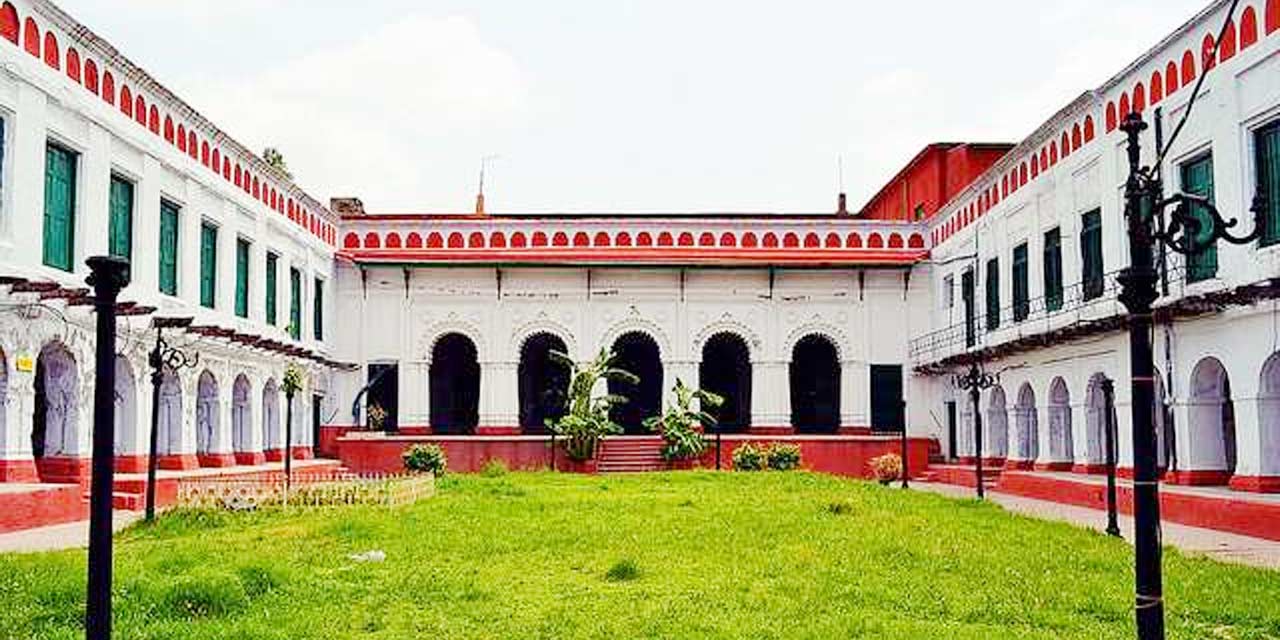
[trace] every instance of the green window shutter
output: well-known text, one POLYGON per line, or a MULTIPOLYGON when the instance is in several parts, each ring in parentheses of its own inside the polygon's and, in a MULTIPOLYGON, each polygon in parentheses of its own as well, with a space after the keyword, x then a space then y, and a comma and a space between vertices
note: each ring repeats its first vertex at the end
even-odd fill
POLYGON ((290 268, 290 291, 291 295, 290 312, 290 320, 289 333, 294 340, 299 340, 301 335, 301 273, 296 269, 290 268))
POLYGON ((1025 320, 1029 315, 1030 310, 1029 299, 1029 279, 1028 248, 1027 243, 1016 246, 1013 253, 1013 285, 1014 322, 1025 320))
POLYGON ((161 292, 170 295, 177 295, 177 263, 179 224, 179 210, 177 206, 166 201, 162 201, 160 214, 159 269, 159 287, 161 292))
POLYGON ((110 255, 127 259, 131 258, 132 220, 133 215, 134 193, 134 183, 114 175, 110 179, 109 198, 109 227, 108 250, 110 255))
POLYGON ((985 289, 986 301, 986 327, 988 331, 993 331, 1000 326, 999 266, 997 257, 988 260, 986 267, 986 285, 985 289))
POLYGON ((1096 209, 1082 215, 1081 247, 1082 257, 1082 294, 1085 301, 1099 297, 1104 293, 1105 285, 1103 267, 1102 244, 1101 210, 1096 209))
POLYGON ((273 326, 277 324, 277 264, 278 258, 276 254, 268 253, 266 260, 265 289, 266 289, 265 310, 266 322, 273 326))
POLYGON ((318 278, 314 280, 313 289, 313 330, 315 341, 323 340, 323 281, 318 278))
POLYGON ((243 319, 248 317, 249 262, 250 242, 238 238, 236 244, 236 279, 235 302, 235 314, 243 319))
POLYGON ((45 265, 69 271, 73 270, 76 166, 76 153, 50 143, 46 148, 45 198, 43 229, 43 261, 45 265))
POLYGON ((201 271, 200 286, 200 305, 210 308, 215 308, 217 261, 217 227, 204 222, 201 226, 201 250, 200 267, 201 271))
POLYGON ((1254 135, 1255 145, 1257 190, 1263 196, 1264 222, 1260 243, 1265 246, 1280 242, 1280 120, 1257 130, 1254 135))
POLYGON ((1059 311, 1063 305, 1063 288, 1061 242, 1061 233, 1059 228, 1054 228, 1044 234, 1044 293, 1046 312, 1059 311))
POLYGON ((962 274, 961 282, 962 298, 964 306, 966 347, 973 347, 976 343, 976 313, 975 308, 976 300, 975 290, 976 284, 973 269, 967 269, 962 274))
MULTIPOLYGON (((1212 156, 1207 154, 1183 164, 1181 168, 1182 190, 1187 193, 1206 197, 1212 202, 1214 194, 1212 156)), ((1216 241, 1200 251, 1186 256, 1186 278, 1188 282, 1196 282, 1214 277, 1217 272, 1217 260, 1216 241)), ((1195 241, 1198 245, 1206 243, 1213 236, 1212 216, 1205 207, 1193 205, 1190 208, 1191 214, 1202 222, 1200 230, 1196 235, 1195 241)))

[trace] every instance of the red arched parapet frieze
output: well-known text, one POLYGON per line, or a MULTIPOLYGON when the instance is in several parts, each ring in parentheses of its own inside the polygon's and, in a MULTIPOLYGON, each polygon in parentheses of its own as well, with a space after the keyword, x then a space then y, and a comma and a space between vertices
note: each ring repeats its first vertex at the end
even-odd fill
POLYGON ((163 129, 164 133, 163 136, 166 141, 173 144, 175 133, 174 124, 171 116, 166 115, 163 129))
POLYGON ((500 231, 494 231, 490 233, 489 240, 489 246, 492 248, 507 248, 507 242, 506 235, 500 231))
POLYGON ((1133 91, 1133 102, 1132 107, 1133 111, 1140 114, 1144 112, 1146 108, 1146 93, 1144 85, 1140 82, 1135 87, 1133 91))
POLYGON ((406 247, 412 249, 419 249, 423 247, 423 238, 418 232, 410 232, 406 239, 406 247))
POLYGON ((601 231, 596 233, 593 239, 592 245, 598 247, 608 247, 612 245, 612 240, 608 232, 601 231))
POLYGON ((363 244, 366 249, 376 249, 381 248, 381 238, 376 232, 367 232, 365 235, 363 244))
POLYGON ((1280 30, 1280 0, 1266 0, 1265 21, 1265 34, 1268 35, 1280 30))
POLYGON ((115 105, 115 85, 114 78, 110 71, 104 69, 102 75, 101 89, 99 93, 105 102, 110 105, 115 105))
POLYGON ((10 2, 6 1, 0 7, 0 34, 16 46, 19 42, 19 19, 15 6, 10 2))
POLYGON ((476 231, 469 234, 468 241, 468 248, 483 248, 486 246, 484 233, 476 231))
POLYGON ((912 233, 908 239, 907 244, 908 248, 915 249, 920 249, 924 248, 925 244, 924 238, 921 233, 912 233))
POLYGON ((904 248, 905 243, 903 238, 900 234, 895 232, 890 235, 888 243, 888 247, 892 249, 900 249, 904 248))
POLYGON ((800 244, 798 235, 792 232, 788 232, 783 236, 782 245, 785 248, 798 248, 800 244))
POLYGON ((1106 131, 1109 133, 1117 128, 1118 124, 1118 116, 1116 106, 1114 102, 1108 102, 1106 109, 1105 121, 1106 131))
POLYGON ((568 235, 562 231, 557 231, 552 238, 552 246, 559 247, 566 247, 569 243, 568 235))
POLYGON ((817 248, 821 247, 821 241, 817 233, 809 232, 804 236, 804 246, 807 248, 817 248))
POLYGON ((510 244, 512 248, 522 249, 528 247, 528 238, 524 232, 517 231, 512 234, 510 244))
POLYGON ((715 237, 713 233, 709 232, 703 232, 699 235, 698 242, 698 246, 703 247, 715 247, 715 237))
POLYGON ((772 232, 766 232, 761 243, 764 248, 776 248, 780 245, 776 234, 772 232))
POLYGON ((360 248, 361 244, 358 234, 349 231, 344 237, 343 244, 344 248, 351 249, 355 249, 360 248))
POLYGON ((545 232, 537 231, 532 234, 531 241, 531 246, 536 247, 544 247, 548 246, 548 238, 545 232))
POLYGON ((24 48, 32 56, 39 58, 41 54, 41 44, 39 27, 32 17, 27 17, 24 22, 23 41, 24 48))
POLYGON ((95 95, 99 95, 100 82, 97 65, 95 61, 91 59, 85 59, 82 67, 83 77, 82 84, 88 91, 95 95))
POLYGON ((630 233, 623 231, 617 234, 614 241, 614 245, 621 247, 630 247, 634 244, 630 233))
POLYGON ((834 232, 830 232, 825 236, 824 247, 827 248, 841 248, 842 246, 840 235, 834 232))
POLYGON ((447 244, 448 248, 453 249, 460 249, 465 247, 465 239, 461 233, 456 231, 451 233, 448 235, 447 244))
POLYGON ((574 247, 588 247, 590 244, 590 238, 585 232, 579 231, 574 234, 572 243, 574 247))
POLYGON ((642 247, 649 247, 653 245, 653 239, 652 234, 646 231, 638 232, 636 239, 636 245, 642 247))
POLYGON ((426 247, 430 249, 438 249, 443 248, 444 244, 443 236, 437 232, 430 232, 426 241, 426 247))
POLYGON ((127 84, 122 86, 120 93, 120 109, 122 114, 127 118, 133 119, 133 100, 132 93, 127 84))
POLYGON ((392 231, 387 234, 386 238, 385 247, 389 249, 397 249, 402 248, 402 240, 400 235, 396 232, 392 231))
POLYGON ((1152 72, 1149 84, 1150 90, 1150 94, 1149 99, 1150 105, 1154 106, 1163 100, 1164 95, 1163 82, 1163 77, 1159 69, 1152 72))
POLYGON ((1193 84, 1197 77, 1197 73, 1195 57, 1190 50, 1186 50, 1183 55, 1181 65, 1181 70, 1180 77, 1181 83, 1183 86, 1193 84))
POLYGON ((1201 49, 1201 63, 1202 69, 1206 72, 1212 70, 1216 65, 1217 61, 1214 50, 1215 46, 1215 37, 1211 34, 1207 34, 1202 38, 1201 49))
POLYGON ((1228 20, 1225 30, 1219 43, 1218 58, 1219 62, 1225 62, 1233 58, 1237 51, 1237 34, 1235 24, 1233 20, 1228 20))
POLYGON ((757 235, 753 232, 749 231, 743 234, 741 244, 742 248, 756 248, 759 243, 757 235))
POLYGON ((679 234, 677 238, 677 245, 683 247, 694 246, 694 239, 692 233, 687 231, 679 234))
POLYGON ((1251 6, 1244 8, 1241 19, 1239 35, 1239 47, 1241 51, 1255 44, 1258 39, 1258 28, 1257 15, 1255 9, 1251 6))
POLYGON ((51 31, 47 31, 44 37, 44 60, 47 66, 54 69, 61 69, 61 50, 56 35, 51 31))
POLYGON ((737 243, 737 240, 734 234, 730 232, 723 232, 720 237, 719 242, 719 246, 724 247, 736 247, 737 243))
POLYGON ((884 241, 882 236, 877 232, 873 232, 868 239, 868 248, 877 249, 884 247, 884 241))
POLYGON ((73 47, 68 47, 65 58, 65 71, 68 78, 77 83, 81 83, 81 61, 78 51, 73 47))

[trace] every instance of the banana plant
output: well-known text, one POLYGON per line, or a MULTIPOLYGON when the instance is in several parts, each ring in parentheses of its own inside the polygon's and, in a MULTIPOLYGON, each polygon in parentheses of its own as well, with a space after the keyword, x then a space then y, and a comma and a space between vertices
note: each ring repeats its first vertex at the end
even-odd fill
POLYGON ((724 398, 712 392, 687 386, 678 377, 673 389, 675 402, 666 407, 662 415, 649 418, 644 421, 645 427, 660 434, 664 440, 662 455, 664 459, 670 461, 696 458, 702 455, 708 446, 699 427, 714 426, 718 419, 703 409, 720 407, 724 402, 724 398), (699 404, 699 408, 693 408, 696 400, 699 404))
POLYGON ((616 381, 637 384, 640 380, 634 374, 614 366, 617 355, 608 349, 602 349, 592 361, 584 365, 574 362, 566 353, 551 351, 551 359, 568 367, 571 373, 566 394, 566 413, 558 419, 547 419, 547 426, 556 434, 565 438, 565 451, 568 456, 576 460, 588 460, 594 457, 598 441, 608 435, 621 433, 623 429, 608 417, 611 409, 628 401, 626 397, 616 394, 597 394, 596 390, 601 382, 616 381))

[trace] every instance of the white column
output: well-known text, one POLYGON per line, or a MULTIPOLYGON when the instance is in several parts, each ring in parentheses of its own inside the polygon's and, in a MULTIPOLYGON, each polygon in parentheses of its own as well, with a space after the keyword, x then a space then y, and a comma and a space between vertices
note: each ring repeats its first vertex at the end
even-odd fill
POLYGON ((480 389, 479 428, 503 428, 518 427, 518 390, 515 385, 516 379, 517 363, 509 361, 488 361, 480 363, 480 389))
POLYGON ((699 363, 695 361, 683 360, 663 362, 664 374, 664 387, 663 391, 664 405, 675 403, 675 396, 672 390, 678 378, 688 387, 697 388, 699 363))
MULTIPOLYGON (((431 421, 429 391, 429 362, 425 360, 414 360, 400 363, 398 374, 399 381, 398 388, 399 414, 399 426, 424 427, 429 426, 431 421)), ((367 407, 367 398, 363 404, 367 407)))
POLYGON ((77 271, 86 257, 94 255, 104 255, 108 252, 109 226, 108 214, 109 189, 111 170, 108 150, 110 146, 110 134, 100 127, 92 124, 88 129, 88 144, 80 161, 76 202, 75 259, 77 271))
POLYGON ((847 359, 841 362, 840 407, 840 427, 871 427, 870 404, 870 364, 863 362, 847 359))
POLYGON ((788 377, 788 362, 760 360, 752 362, 752 427, 787 427, 791 425, 790 404, 790 393, 788 377))
POLYGON ((1089 448, 1090 438, 1088 434, 1089 418, 1089 408, 1087 402, 1070 404, 1072 415, 1071 427, 1072 431, 1072 459, 1075 463, 1084 464, 1092 462, 1089 455, 1089 448))
POLYGON ((1234 418, 1236 445, 1236 466, 1234 475, 1243 476, 1255 476, 1268 475, 1263 472, 1263 439, 1260 427, 1259 400, 1255 397, 1245 397, 1241 398, 1233 398, 1234 418))

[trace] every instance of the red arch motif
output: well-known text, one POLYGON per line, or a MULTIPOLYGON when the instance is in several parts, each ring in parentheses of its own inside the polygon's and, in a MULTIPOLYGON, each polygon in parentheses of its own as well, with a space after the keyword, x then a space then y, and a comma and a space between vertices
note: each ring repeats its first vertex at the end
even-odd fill
POLYGON ((110 105, 115 105, 115 99, 114 78, 109 70, 104 70, 102 74, 102 81, 100 94, 104 101, 110 105))
POLYGON ((765 248, 776 248, 780 245, 776 234, 772 232, 766 232, 762 240, 762 246, 765 248))
POLYGON ((1163 77, 1159 69, 1152 72, 1149 84, 1150 88, 1150 103, 1153 107, 1160 102, 1164 97, 1163 82, 1163 77))
POLYGON ((1197 76, 1195 57, 1190 50, 1186 50, 1183 55, 1181 66, 1181 84, 1185 86, 1193 83, 1197 76))
POLYGON ((1266 4, 1265 21, 1265 34, 1269 35, 1280 29, 1280 0, 1267 0, 1266 4))
POLYGON ((430 249, 439 249, 444 247, 444 241, 442 235, 437 232, 430 232, 426 241, 426 247, 430 249))
POLYGON ((41 45, 39 28, 35 21, 31 17, 27 17, 24 22, 23 39, 24 49, 31 55, 38 58, 41 54, 41 45))
POLYGON ((909 248, 916 249, 920 249, 924 248, 925 244, 923 236, 919 233, 913 233, 909 238, 907 243, 909 248))
POLYGON ((400 235, 396 232, 393 231, 387 234, 385 246, 389 249, 398 249, 402 247, 402 241, 400 235))
POLYGON ((758 236, 753 232, 748 231, 742 235, 742 247, 747 248, 756 248, 758 245, 758 236))
POLYGON ((698 246, 703 247, 711 247, 715 246, 715 237, 713 233, 709 232, 703 232, 699 235, 698 242, 698 246))
POLYGON ((552 237, 552 246, 559 247, 563 247, 568 246, 568 237, 566 233, 562 231, 558 231, 552 237))
POLYGON ((81 83, 81 63, 78 51, 73 47, 68 47, 65 58, 65 71, 69 79, 77 83, 81 83))
POLYGON ((364 238, 364 248, 377 249, 381 247, 381 240, 377 233, 373 232, 367 232, 364 238))
POLYGON ((585 232, 579 231, 573 235, 573 247, 586 247, 590 245, 590 241, 588 236, 585 232))
POLYGON ((867 246, 868 248, 877 249, 884 247, 884 241, 882 236, 877 232, 873 232, 869 237, 867 246))
POLYGON ((1237 51, 1237 34, 1235 24, 1233 20, 1229 20, 1219 45, 1219 62, 1225 62, 1233 58, 1237 51))
POLYGON ((1240 26, 1239 41, 1239 47, 1241 51, 1255 44, 1258 39, 1258 30, 1257 15, 1255 9, 1251 6, 1245 8, 1242 14, 1240 26))
POLYGON ((358 235, 353 232, 348 232, 344 237, 343 244, 344 248, 352 249, 353 248, 360 248, 360 240, 358 235))
POLYGON ((1211 34, 1206 34, 1202 40, 1201 49, 1201 64, 1204 71, 1207 72, 1215 67, 1217 62, 1214 51, 1215 43, 1215 37, 1211 34))
POLYGON ((91 59, 85 59, 83 65, 83 85, 87 90, 95 95, 99 94, 99 79, 98 70, 96 62, 91 59))
POLYGON ((1144 85, 1140 82, 1135 87, 1133 91, 1133 101, 1132 108, 1134 112, 1140 114, 1144 112, 1146 108, 1146 94, 1144 85))
POLYGON ((612 244, 612 240, 610 236, 607 232, 601 231, 596 233, 593 239, 592 245, 598 247, 610 247, 612 244))
POLYGON ((0 7, 0 34, 11 42, 16 45, 19 43, 19 21, 16 9, 11 2, 6 1, 0 7))
POLYGON ((1170 96, 1176 92, 1180 86, 1179 77, 1179 73, 1177 63, 1171 60, 1167 63, 1165 73, 1165 83, 1164 92, 1166 96, 1170 96))
POLYGON ((617 235, 614 242, 616 246, 625 247, 629 247, 633 245, 633 241, 631 235, 625 231, 621 231, 617 235))
POLYGON ((729 232, 725 232, 721 234, 719 241, 719 246, 724 247, 736 247, 737 241, 733 233, 729 232))
POLYGON ((51 30, 45 33, 43 45, 44 45, 44 60, 47 66, 56 69, 60 69, 61 65, 61 53, 59 44, 56 36, 51 30))
POLYGON ((810 232, 805 235, 804 242, 804 246, 807 248, 817 248, 821 246, 821 242, 818 235, 816 233, 810 232))
POLYGON ((636 245, 642 247, 649 247, 653 245, 653 239, 652 234, 646 231, 638 232, 636 239, 636 245))
POLYGON ((490 233, 489 242, 489 246, 493 248, 507 248, 507 240, 505 234, 499 231, 495 231, 490 233))

